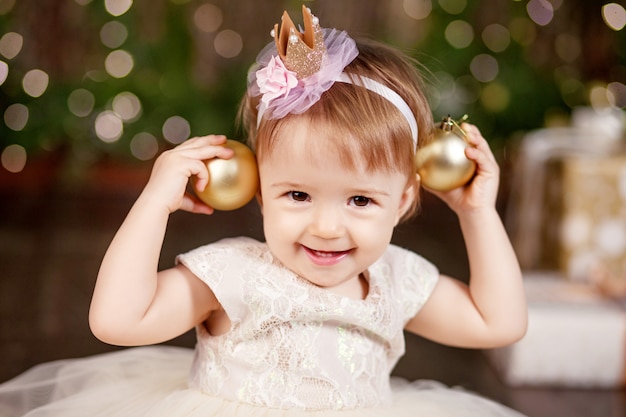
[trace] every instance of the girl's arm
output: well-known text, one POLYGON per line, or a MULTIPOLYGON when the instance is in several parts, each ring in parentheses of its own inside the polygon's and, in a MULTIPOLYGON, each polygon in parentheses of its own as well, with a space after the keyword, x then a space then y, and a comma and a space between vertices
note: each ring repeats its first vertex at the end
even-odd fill
POLYGON ((457 346, 481 348, 494 347, 509 344, 519 339, 525 334, 527 323, 527 310, 520 268, 515 254, 495 206, 499 179, 499 168, 485 140, 474 126, 463 124, 474 147, 467 150, 467 157, 477 162, 477 174, 469 186, 446 193, 437 193, 457 214, 466 244, 470 270, 469 286, 453 278, 441 276, 430 298, 418 314, 407 324, 406 329, 441 343, 457 346))
POLYGON ((226 159, 232 157, 232 150, 221 146, 226 138, 222 136, 208 136, 190 140, 169 151, 164 152, 156 161, 149 181, 116 234, 103 259, 96 283, 89 314, 90 327, 96 336, 105 342, 118 345, 139 345, 157 343, 176 337, 208 318, 211 312, 219 308, 219 304, 211 290, 185 267, 180 265, 168 270, 157 272, 160 254, 170 213, 180 209, 197 213, 211 214, 213 210, 185 192, 189 177, 197 176, 197 189, 203 189, 208 181, 208 172, 202 160, 217 157, 226 159))

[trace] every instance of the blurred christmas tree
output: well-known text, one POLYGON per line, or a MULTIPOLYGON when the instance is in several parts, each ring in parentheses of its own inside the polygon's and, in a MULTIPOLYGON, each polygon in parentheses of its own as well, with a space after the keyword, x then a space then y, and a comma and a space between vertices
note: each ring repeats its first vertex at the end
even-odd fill
POLYGON ((626 23, 626 12, 621 5, 600 0, 573 2, 558 0, 502 1, 430 0, 404 0, 402 11, 419 23, 412 37, 406 22, 390 27, 389 42, 402 38, 408 48, 418 51, 417 57, 423 60, 432 73, 432 104, 436 118, 450 114, 459 116, 468 113, 472 122, 478 125, 488 138, 500 145, 516 131, 526 131, 554 123, 561 123, 576 106, 588 106, 625 108, 626 101, 626 35, 622 29, 626 23))
MULTIPOLYGON (((256 54, 270 39, 268 34, 283 8, 297 13, 301 1, 156 0, 150 1, 114 0, 0 0, 0 148, 3 171, 20 172, 31 155, 46 151, 63 152, 72 162, 87 166, 102 157, 149 161, 162 150, 195 135, 220 132, 236 138, 234 124, 239 100, 245 89, 246 71, 256 54)), ((422 61, 430 72, 426 74, 435 120, 449 113, 456 117, 466 113, 500 146, 513 132, 538 128, 554 117, 566 116, 572 108, 582 105, 622 107, 626 106, 626 37, 623 30, 626 14, 623 5, 597 0, 573 3, 560 0, 500 1, 436 0, 395 0, 384 2, 373 0, 319 0, 308 3, 325 26, 342 28, 354 35, 366 34, 398 46, 422 61)))
POLYGON ((231 133, 238 95, 243 91, 244 69, 238 63, 223 65, 218 58, 225 62, 240 54, 242 41, 237 32, 224 30, 216 34, 214 53, 198 49, 198 40, 204 32, 214 34, 222 24, 221 10, 209 4, 196 4, 194 8, 175 2, 145 2, 134 4, 129 0, 88 1, 88 0, 44 2, 24 1, 9 6, 4 0, 3 33, 0 50, 6 59, 5 72, 9 72, 1 88, 4 123, 0 126, 2 149, 13 144, 21 146, 29 154, 38 150, 69 150, 74 158, 90 162, 103 154, 147 160, 154 157, 164 146, 181 142, 191 135, 210 131, 231 133))

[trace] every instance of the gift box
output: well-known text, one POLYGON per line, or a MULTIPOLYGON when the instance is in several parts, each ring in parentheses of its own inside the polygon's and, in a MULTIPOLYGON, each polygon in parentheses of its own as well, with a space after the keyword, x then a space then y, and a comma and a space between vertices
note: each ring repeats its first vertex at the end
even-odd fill
POLYGON ((592 157, 608 157, 615 152, 615 148, 609 149, 596 146, 585 132, 570 128, 553 128, 536 131, 526 135, 521 143, 510 181, 510 194, 508 200, 505 223, 522 267, 529 269, 560 269, 561 251, 561 223, 563 212, 563 197, 566 192, 563 182, 563 172, 565 160, 579 156, 592 157))
POLYGON ((540 386, 601 388, 625 386, 626 356, 626 308, 614 300, 605 297, 593 285, 569 281, 561 273, 527 272, 524 276, 524 284, 529 304, 529 322, 527 334, 519 341, 511 346, 485 351, 497 372, 509 386, 540 386))
MULTIPOLYGON (((596 166, 602 166, 602 161, 611 159, 620 154, 626 159, 626 113, 618 109, 603 109, 579 108, 574 110, 570 126, 546 128, 527 133, 514 149, 512 170, 509 180, 509 193, 505 221, 508 232, 522 267, 528 269, 561 269, 571 254, 563 254, 562 223, 567 197, 575 193, 587 196, 586 189, 593 190, 593 179, 587 180, 584 191, 578 183, 575 164, 566 167, 568 160, 580 157, 584 160, 598 158, 596 166), (563 183, 566 168, 574 177, 574 182, 563 183)), ((603 172, 590 167, 584 171, 593 177, 605 178, 604 183, 611 183, 613 188, 600 197, 604 201, 619 190, 624 190, 624 180, 616 180, 621 174, 617 162, 611 162, 603 172)))
POLYGON ((609 293, 614 292, 616 296, 626 296, 626 155, 618 156, 569 158, 563 161, 563 199, 560 247, 560 266, 569 278, 580 281, 587 280, 604 285, 609 293))

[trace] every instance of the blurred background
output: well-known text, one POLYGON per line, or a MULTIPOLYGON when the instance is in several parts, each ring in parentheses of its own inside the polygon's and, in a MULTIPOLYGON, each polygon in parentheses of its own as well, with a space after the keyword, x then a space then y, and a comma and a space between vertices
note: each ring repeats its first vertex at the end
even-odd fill
MULTIPOLYGON (((99 263, 112 237, 148 177, 154 158, 161 152, 197 134, 219 133, 245 140, 235 122, 248 68, 261 48, 271 40, 269 32, 285 8, 298 23, 302 1, 273 0, 0 0, 0 341, 0 382, 40 362, 113 350, 93 338, 87 326, 87 309, 99 263)), ((502 186, 498 205, 526 271, 548 271, 562 285, 584 285, 575 289, 592 294, 582 309, 607 314, 588 325, 588 334, 578 329, 567 334, 573 346, 592 337, 599 345, 614 347, 612 351, 584 348, 600 359, 573 376, 556 370, 553 375, 525 374, 517 369, 541 369, 541 362, 515 362, 515 358, 541 357, 551 341, 515 347, 494 358, 481 352, 443 347, 408 335, 407 354, 395 372, 410 379, 434 378, 453 385, 460 385, 510 405, 532 416, 623 416, 626 339, 624 300, 626 293, 626 159, 624 151, 624 110, 626 103, 626 14, 623 1, 513 0, 304 0, 324 26, 345 29, 353 36, 367 36, 390 43, 421 62, 434 119, 467 114, 489 140, 502 168, 502 186), (614 379, 605 376, 618 370, 614 379)), ((398 229, 394 241, 420 252, 439 265, 442 271, 466 280, 468 271, 463 242, 454 216, 435 198, 425 193, 420 217, 398 229)), ((259 210, 252 203, 240 210, 206 218, 175 212, 166 236, 161 267, 170 267, 176 254, 221 237, 244 234, 262 239, 259 210)), ((193 334, 187 334, 171 343, 193 347, 193 334)), ((538 313, 540 318, 565 308, 557 303, 538 313)), ((576 297, 563 301, 571 311, 579 311, 576 297)), ((571 363, 585 362, 578 354, 570 353, 571 363)))

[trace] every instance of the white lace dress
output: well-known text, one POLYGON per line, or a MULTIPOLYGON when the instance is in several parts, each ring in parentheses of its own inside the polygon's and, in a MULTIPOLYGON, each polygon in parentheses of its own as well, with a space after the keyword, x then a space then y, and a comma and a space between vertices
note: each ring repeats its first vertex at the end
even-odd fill
POLYGON ((231 329, 223 334, 212 337, 202 325, 197 328, 198 343, 195 350, 161 346, 135 348, 102 355, 43 364, 0 386, 0 416, 27 416, 165 416, 272 417, 295 416, 454 416, 520 416, 515 411, 473 394, 432 383, 410 382, 388 376, 404 351, 403 327, 427 300, 437 280, 438 272, 434 266, 419 256, 393 245, 366 273, 370 291, 364 300, 355 300, 331 293, 313 285, 284 268, 272 255, 265 244, 248 238, 232 238, 196 249, 177 258, 213 290, 231 321, 231 329))

